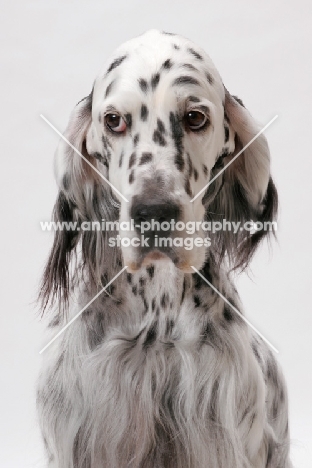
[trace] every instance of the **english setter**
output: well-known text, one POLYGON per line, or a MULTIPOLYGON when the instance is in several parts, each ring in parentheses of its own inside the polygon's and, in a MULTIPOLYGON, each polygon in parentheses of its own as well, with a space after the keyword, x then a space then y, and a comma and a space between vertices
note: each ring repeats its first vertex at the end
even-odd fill
POLYGON ((246 268, 265 231, 225 230, 208 236, 201 224, 225 220, 233 222, 272 221, 276 215, 277 193, 270 174, 268 145, 263 133, 223 171, 219 173, 258 132, 257 125, 240 100, 228 92, 211 60, 205 52, 188 40, 177 35, 152 30, 120 46, 95 81, 91 94, 78 103, 71 116, 64 136, 86 159, 82 158, 62 139, 56 154, 56 176, 59 192, 54 211, 54 221, 77 222, 77 230, 58 230, 44 274, 41 292, 44 307, 57 301, 58 307, 48 327, 52 337, 109 283, 107 287, 44 353, 45 360, 39 383, 38 404, 40 422, 50 468, 290 468, 287 397, 283 376, 270 349, 232 308, 243 310, 229 274, 234 268, 246 268), (154 221, 162 225, 160 235, 152 226, 146 233, 147 244, 133 242, 143 224, 154 221), (82 229, 84 222, 111 221, 112 230, 82 229), (170 240, 181 239, 175 244, 155 247, 157 237, 165 234, 170 240), (196 222, 193 234, 178 230, 178 224, 190 222, 196 222), (120 230, 121 223, 133 222, 136 229, 120 230), (189 239, 193 240, 193 248, 185 248, 189 239), (124 266, 129 267, 110 284, 124 266))

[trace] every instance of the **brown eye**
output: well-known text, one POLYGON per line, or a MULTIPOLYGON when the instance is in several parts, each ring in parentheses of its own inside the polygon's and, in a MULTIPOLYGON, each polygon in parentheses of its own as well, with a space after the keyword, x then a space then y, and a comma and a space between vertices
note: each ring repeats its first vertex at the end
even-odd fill
POLYGON ((106 114, 104 118, 105 124, 112 132, 117 133, 121 133, 125 131, 126 129, 126 124, 122 117, 119 115, 115 113, 109 113, 111 114, 106 114))
POLYGON ((207 120, 207 119, 206 115, 201 112, 193 110, 195 111, 193 111, 188 112, 185 116, 185 122, 186 124, 190 129, 195 131, 201 129, 206 124, 207 120))

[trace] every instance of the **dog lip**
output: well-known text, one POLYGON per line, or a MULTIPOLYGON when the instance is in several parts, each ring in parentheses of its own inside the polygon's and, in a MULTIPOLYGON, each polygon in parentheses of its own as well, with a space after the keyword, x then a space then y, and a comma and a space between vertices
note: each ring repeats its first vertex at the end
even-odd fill
POLYGON ((141 263, 134 262, 130 262, 128 265, 128 268, 127 268, 130 273, 134 273, 138 271, 141 267, 141 263))
POLYGON ((128 263, 128 271, 132 273, 134 273, 141 269, 141 267, 145 267, 149 265, 154 261, 167 259, 173 261, 171 257, 164 252, 154 249, 143 255, 138 259, 138 261, 133 261, 128 263))
POLYGON ((142 264, 144 266, 148 265, 151 261, 160 260, 167 258, 171 260, 172 260, 166 253, 159 250, 153 250, 146 255, 144 256, 142 264))
POLYGON ((147 267, 152 263, 159 260, 165 260, 172 261, 175 266, 178 261, 173 251, 167 250, 162 250, 154 249, 149 251, 145 254, 142 254, 140 258, 136 261, 128 262, 128 271, 131 273, 135 273, 143 267, 147 267))

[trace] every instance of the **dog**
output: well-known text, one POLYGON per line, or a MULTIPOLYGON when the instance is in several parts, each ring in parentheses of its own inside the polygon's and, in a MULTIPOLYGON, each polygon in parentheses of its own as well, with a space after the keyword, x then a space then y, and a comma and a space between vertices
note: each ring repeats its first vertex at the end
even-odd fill
POLYGON ((40 293, 43 310, 55 304, 48 328, 51 337, 60 334, 44 353, 44 365, 39 379, 37 403, 40 424, 50 468, 290 468, 287 393, 283 375, 269 346, 245 321, 231 272, 247 268, 258 245, 270 232, 264 230, 228 229, 207 234, 204 227, 223 220, 242 224, 251 220, 256 223, 273 222, 277 212, 277 191, 270 175, 270 157, 267 141, 262 133, 251 142, 260 129, 241 101, 228 92, 211 60, 201 48, 179 35, 151 30, 119 47, 95 80, 91 93, 77 104, 56 153, 55 172, 59 191, 54 210, 54 222, 73 223, 78 228, 57 230, 43 277, 40 293), (94 223, 110 223, 110 229, 83 229, 94 223), (191 222, 194 229, 187 232, 180 227, 191 222))

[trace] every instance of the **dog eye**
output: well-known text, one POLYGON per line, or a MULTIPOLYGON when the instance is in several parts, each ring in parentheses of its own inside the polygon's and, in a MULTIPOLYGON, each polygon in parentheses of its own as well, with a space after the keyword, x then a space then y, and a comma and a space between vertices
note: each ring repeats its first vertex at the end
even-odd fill
POLYGON ((106 114, 104 118, 105 124, 112 132, 117 133, 121 133, 125 131, 126 129, 126 124, 122 117, 120 115, 113 113, 109 113, 111 114, 106 114))
POLYGON ((197 111, 191 111, 185 114, 185 121, 186 125, 192 130, 195 131, 200 129, 206 124, 207 120, 207 116, 201 112, 197 111))

